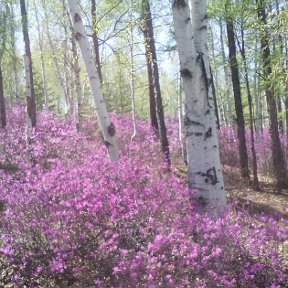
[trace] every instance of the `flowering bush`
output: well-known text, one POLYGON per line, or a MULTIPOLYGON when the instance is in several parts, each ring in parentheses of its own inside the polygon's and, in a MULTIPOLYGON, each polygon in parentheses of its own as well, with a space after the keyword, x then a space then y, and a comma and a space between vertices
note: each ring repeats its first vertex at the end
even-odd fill
POLYGON ((284 250, 288 235, 287 221, 271 215, 252 217, 243 211, 239 211, 232 206, 223 213, 223 217, 215 219, 202 212, 190 200, 191 192, 186 187, 184 182, 163 168, 158 145, 145 121, 138 120, 138 136, 132 142, 130 120, 127 116, 113 116, 113 122, 117 125, 122 157, 119 162, 113 163, 108 159, 102 143, 91 139, 92 124, 87 124, 85 134, 79 134, 67 123, 50 114, 41 114, 37 130, 33 133, 30 146, 26 148, 23 124, 19 119, 23 115, 17 109, 10 112, 12 121, 9 130, 0 132, 3 140, 1 161, 15 165, 19 168, 12 170, 7 166, 0 170, 0 198, 4 205, 1 217, 1 256, 5 257, 6 269, 13 267, 13 273, 6 276, 17 287, 50 287, 80 283, 80 287, 235 287, 285 287, 288 281, 287 255, 284 250))

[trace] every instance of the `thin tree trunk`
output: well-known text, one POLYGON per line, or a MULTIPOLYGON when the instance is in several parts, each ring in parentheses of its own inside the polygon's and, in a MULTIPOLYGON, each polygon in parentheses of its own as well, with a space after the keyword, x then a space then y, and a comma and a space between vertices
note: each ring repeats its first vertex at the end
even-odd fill
POLYGON ((94 48, 95 56, 95 60, 97 67, 98 74, 100 79, 101 83, 103 82, 101 65, 99 47, 99 42, 97 34, 96 8, 96 2, 95 0, 91 0, 91 6, 92 24, 92 36, 94 48))
POLYGON ((38 14, 38 9, 37 9, 35 0, 33 0, 34 3, 35 15, 38 37, 38 43, 40 51, 41 68, 42 72, 43 87, 44 99, 44 110, 48 110, 48 96, 46 74, 46 70, 43 52, 43 35, 41 38, 40 25, 38 14))
MULTIPOLYGON (((286 139, 288 143, 288 81, 286 81, 286 87, 285 94, 286 92, 285 101, 285 111, 286 127, 286 139)), ((287 58, 288 59, 288 41, 287 41, 288 39, 286 39, 285 50, 285 54, 286 60, 287 58)), ((286 61, 286 69, 288 69, 288 60, 287 60, 286 61)))
POLYGON ((5 103, 4 92, 3 78, 2 71, 2 65, 0 61, 0 109, 1 127, 4 128, 5 128, 7 124, 6 115, 5 103))
POLYGON ((256 192, 260 190, 258 176, 257 159, 255 145, 254 131, 253 118, 253 105, 248 74, 248 69, 246 57, 246 53, 244 39, 244 32, 243 25, 241 25, 241 47, 239 42, 239 48, 243 61, 244 66, 245 80, 247 92, 249 107, 249 113, 250 131, 251 149, 253 165, 253 188, 256 192))
POLYGON ((186 165, 188 164, 187 157, 187 153, 186 142, 185 133, 183 109, 183 87, 181 78, 181 74, 179 75, 177 99, 178 103, 178 126, 179 126, 178 130, 179 140, 181 143, 182 151, 182 155, 183 161, 186 165))
POLYGON ((152 68, 152 64, 149 59, 149 49, 148 51, 146 44, 145 47, 145 53, 147 64, 148 79, 149 89, 149 106, 150 116, 151 126, 155 132, 158 137, 159 134, 159 130, 157 118, 156 106, 155 93, 152 68))
POLYGON ((207 51, 205 46, 207 43, 207 21, 206 2, 194 0, 190 1, 192 9, 192 15, 190 15, 188 0, 173 0, 173 15, 175 31, 175 38, 177 43, 180 61, 181 65, 180 69, 183 82, 183 86, 186 98, 185 104, 186 110, 185 121, 188 164, 188 179, 189 187, 196 189, 199 193, 194 195, 203 206, 208 203, 217 208, 225 207, 226 203, 226 198, 219 154, 219 148, 215 120, 213 101, 207 51))
POLYGON ((241 176, 245 178, 249 178, 248 159, 246 143, 245 134, 245 125, 243 113, 241 94, 241 89, 240 85, 238 64, 236 56, 236 50, 234 29, 233 22, 229 19, 227 22, 227 33, 228 39, 229 57, 232 80, 234 95, 235 107, 237 119, 237 132, 239 144, 239 158, 240 162, 241 176))
POLYGON ((63 42, 63 48, 64 68, 64 76, 65 96, 65 100, 67 108, 68 114, 73 114, 73 108, 74 110, 73 103, 73 98, 71 89, 72 85, 71 83, 70 66, 70 62, 68 52, 69 52, 68 45, 68 39, 65 39, 63 42))
POLYGON ((117 161, 119 158, 119 152, 118 145, 116 137, 116 129, 114 125, 111 121, 103 98, 103 94, 101 90, 101 84, 96 65, 95 61, 92 54, 90 50, 89 44, 86 32, 80 14, 80 9, 78 6, 78 0, 67 0, 70 12, 74 30, 76 39, 79 45, 89 78, 91 89, 95 103, 98 120, 99 125, 103 136, 105 145, 108 149, 109 154, 112 161, 117 161))
MULTIPOLYGON (((254 80, 254 84, 255 104, 256 115, 255 124, 255 128, 257 137, 259 137, 261 133, 262 135, 263 133, 263 123, 262 104, 262 100, 260 96, 261 96, 259 92, 258 73, 259 73, 258 68, 258 61, 255 56, 254 80)), ((258 51, 258 42, 256 38, 255 49, 255 51, 258 51)))
POLYGON ((132 141, 136 136, 137 135, 136 116, 136 112, 135 93, 135 78, 134 51, 134 33, 132 24, 130 29, 131 37, 130 50, 131 68, 131 76, 130 74, 131 80, 131 109, 132 119, 133 129, 133 133, 131 137, 132 141))
POLYGON ((162 98, 161 93, 159 76, 157 60, 155 44, 153 28, 152 17, 149 0, 143 0, 142 5, 143 5, 144 23, 145 26, 144 31, 145 42, 146 50, 148 50, 148 53, 146 53, 151 64, 152 72, 152 76, 154 87, 154 91, 156 100, 157 116, 159 127, 159 132, 161 144, 162 152, 164 153, 165 157, 168 167, 170 167, 170 159, 169 146, 164 116, 164 111, 162 103, 162 98))
POLYGON ((226 125, 230 125, 231 124, 231 120, 232 112, 231 114, 230 95, 232 94, 231 91, 231 87, 229 77, 228 69, 226 63, 226 57, 225 53, 223 29, 222 20, 219 20, 220 32, 220 39, 221 51, 224 69, 225 82, 226 86, 226 110, 223 110, 227 113, 225 113, 226 125))
POLYGON ((220 128, 220 122, 218 110, 217 99, 215 86, 212 70, 211 66, 209 67, 211 78, 212 93, 213 97, 214 107, 216 119, 216 126, 219 131, 220 128))
MULTIPOLYGON (((210 67, 210 72, 212 77, 213 85, 212 83, 213 94, 215 109, 216 117, 217 129, 220 129, 221 123, 221 115, 225 113, 221 113, 222 107, 221 103, 221 99, 218 88, 218 80, 217 69, 215 63, 216 56, 215 55, 215 50, 214 39, 212 30, 211 26, 210 26, 211 44, 212 60, 215 67, 214 76, 215 74, 215 78, 214 80, 211 64, 210 67), (217 105, 217 95, 218 97, 218 98, 220 105, 217 105), (219 114, 220 111, 220 116, 219 114)), ((224 122, 225 124, 225 119, 224 122)))
POLYGON ((77 47, 74 38, 72 37, 72 43, 73 63, 73 68, 75 79, 76 95, 77 99, 76 112, 76 125, 77 131, 82 131, 82 125, 83 123, 81 111, 83 96, 81 84, 80 73, 81 70, 78 62, 78 58, 77 47))
MULTIPOLYGON (((288 182, 285 164, 284 157, 279 136, 276 104, 274 96, 273 89, 270 84, 266 84, 265 91, 268 109, 270 123, 271 145, 274 170, 277 183, 276 184, 278 189, 280 190, 288 187, 288 182)), ((266 31, 267 20, 265 8, 263 0, 256 0, 257 8, 257 12, 258 18, 263 28, 261 35, 261 44, 263 67, 263 73, 264 79, 268 79, 272 72, 272 70, 270 58, 269 37, 267 30, 266 31)))
POLYGON ((10 29, 11 35, 11 42, 12 54, 13 64, 13 68, 15 87, 15 94, 16 104, 18 104, 20 103, 20 99, 19 79, 17 65, 18 58, 16 52, 16 30, 15 17, 13 7, 13 5, 10 5, 11 23, 11 31, 10 29))
POLYGON ((26 121, 26 125, 25 129, 26 129, 25 133, 26 139, 26 147, 28 148, 30 144, 31 134, 32 134, 32 130, 33 124, 32 126, 31 111, 31 79, 30 72, 31 74, 30 65, 30 60, 28 56, 26 55, 24 55, 24 63, 25 71, 26 89, 27 109, 26 121))
MULTIPOLYGON (((281 134, 284 134, 284 122, 283 120, 284 118, 282 114, 283 109, 282 108, 282 100, 281 96, 283 95, 278 94, 277 97, 277 104, 279 119, 279 130, 281 134)), ((279 54, 282 55, 284 54, 284 46, 283 39, 281 35, 281 32, 279 32, 277 36, 278 39, 274 39, 277 41, 273 41, 273 46, 276 51, 275 43, 279 42, 279 54)), ((280 59, 279 62, 279 67, 281 67, 281 74, 285 75, 285 70, 284 65, 285 65, 284 61, 280 59)), ((278 1, 276 0, 275 3, 276 4, 277 18, 278 20, 280 13, 280 9, 278 1)), ((278 31, 280 31, 280 28, 282 27, 277 27, 278 31)))
MULTIPOLYGON (((28 31, 28 20, 26 8, 25 4, 25 0, 20 0, 21 11, 21 15, 23 32, 23 36, 25 44, 25 55, 27 58, 26 63, 28 63, 29 73, 29 77, 30 77, 29 81, 30 85, 28 88, 28 86, 25 88, 30 89, 30 93, 27 94, 27 111, 29 118, 30 118, 32 127, 36 127, 36 103, 34 86, 33 73, 32 64, 32 60, 30 46, 30 41, 28 31)), ((27 84, 27 80, 26 78, 26 82, 27 84)))

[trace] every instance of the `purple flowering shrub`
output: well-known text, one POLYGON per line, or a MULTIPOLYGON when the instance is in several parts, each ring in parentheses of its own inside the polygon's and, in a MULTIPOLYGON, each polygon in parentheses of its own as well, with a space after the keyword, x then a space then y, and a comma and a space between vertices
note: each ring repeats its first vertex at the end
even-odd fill
POLYGON ((116 125, 122 157, 118 163, 111 163, 101 141, 89 140, 94 123, 87 123, 85 133, 79 135, 68 123, 48 113, 40 115, 37 131, 33 133, 30 148, 26 149, 23 124, 18 118, 23 116, 17 109, 10 112, 14 119, 7 131, 1 131, 3 162, 7 153, 10 162, 19 166, 19 170, 0 169, 0 198, 4 205, 0 220, 0 257, 5 257, 7 267, 13 267, 13 273, 9 277, 16 287, 37 287, 45 280, 54 287, 77 282, 83 287, 209 287, 285 287, 288 281, 286 241, 288 241, 288 221, 270 215, 252 216, 231 206, 220 218, 209 217, 190 201, 191 192, 187 189, 184 182, 172 173, 165 172, 158 146, 146 122, 138 119, 138 136, 131 142, 132 131, 130 117, 113 115, 113 121, 116 125))
MULTIPOLYGON (((218 133, 219 140, 220 144, 220 155, 222 163, 223 164, 233 167, 239 167, 239 152, 238 145, 237 132, 236 127, 222 127, 218 133)), ((268 128, 264 128, 262 134, 258 135, 254 135, 255 139, 254 141, 255 145, 257 161, 258 171, 273 178, 274 174, 271 146, 271 137, 268 128)), ((246 134, 245 132, 248 157, 249 161, 249 165, 252 171, 252 157, 251 146, 250 131, 247 127, 246 134)), ((280 139, 286 162, 288 166, 288 150, 286 134, 280 134, 280 139)))

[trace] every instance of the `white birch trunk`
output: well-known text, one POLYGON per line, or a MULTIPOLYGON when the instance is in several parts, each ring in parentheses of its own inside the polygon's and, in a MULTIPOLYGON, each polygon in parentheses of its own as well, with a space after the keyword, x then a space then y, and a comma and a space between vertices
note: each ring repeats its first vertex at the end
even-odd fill
POLYGON ((114 124, 111 122, 106 106, 104 102, 103 94, 101 90, 101 83, 99 77, 95 60, 91 52, 86 32, 81 18, 81 14, 77 0, 67 0, 76 39, 79 45, 89 78, 92 93, 95 103, 98 121, 104 140, 105 145, 107 146, 110 157, 112 161, 117 161, 119 158, 119 152, 115 128, 114 124))
POLYGON ((206 1, 192 0, 191 4, 193 20, 191 24, 191 18, 188 0, 173 0, 173 14, 175 30, 175 36, 178 48, 180 61, 180 69, 183 82, 183 87, 186 98, 185 104, 186 110, 185 120, 187 153, 188 163, 188 175, 189 187, 197 189, 198 193, 196 196, 202 205, 209 204, 217 208, 226 206, 226 198, 219 154, 219 148, 215 122, 215 118, 212 93, 207 51, 207 44, 206 1))

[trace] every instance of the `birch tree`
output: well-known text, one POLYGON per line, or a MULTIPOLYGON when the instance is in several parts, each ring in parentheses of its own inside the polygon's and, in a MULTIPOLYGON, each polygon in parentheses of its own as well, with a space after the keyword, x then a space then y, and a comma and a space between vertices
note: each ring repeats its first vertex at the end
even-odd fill
POLYGON ((105 145, 107 146, 110 157, 112 161, 117 161, 119 158, 119 152, 118 145, 116 137, 116 132, 114 124, 111 122, 106 106, 104 102, 103 94, 101 90, 101 84, 96 65, 93 55, 90 49, 88 40, 86 32, 82 21, 80 9, 77 0, 67 0, 76 39, 79 45, 90 83, 91 90, 95 103, 98 121, 100 129, 101 129, 105 145))
POLYGON ((186 113, 184 122, 186 131, 186 138, 188 165, 188 183, 190 188, 194 188, 198 190, 197 198, 202 205, 210 204, 216 208, 223 208, 226 204, 226 198, 220 161, 218 140, 217 136, 213 103, 213 98, 211 94, 211 79, 210 75, 207 51, 207 24, 206 1, 189 0, 173 0, 173 15, 175 31, 175 36, 178 48, 180 62, 180 71, 183 82, 183 87, 186 99, 185 101, 186 113))

